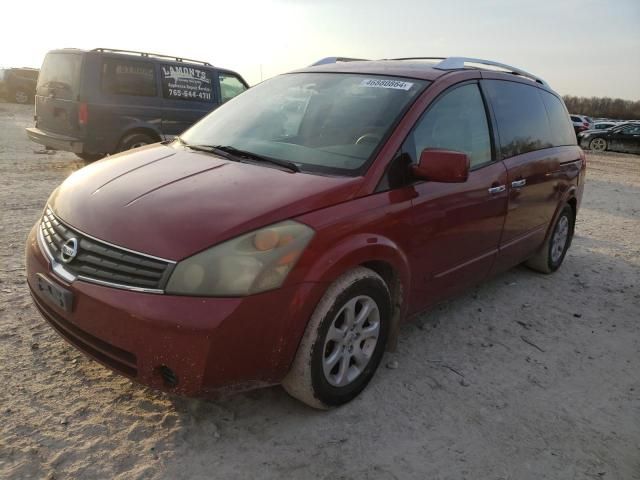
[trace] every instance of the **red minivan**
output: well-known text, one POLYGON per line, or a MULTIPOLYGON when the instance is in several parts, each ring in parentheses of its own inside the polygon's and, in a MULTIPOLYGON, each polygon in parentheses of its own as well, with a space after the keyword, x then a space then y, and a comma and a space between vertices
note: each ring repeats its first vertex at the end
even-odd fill
POLYGON ((551 273, 561 265, 571 240, 583 189, 586 164, 562 100, 541 79, 513 67, 483 60, 454 57, 373 61, 327 62, 265 81, 220 107, 173 141, 151 145, 106 158, 72 174, 49 198, 42 216, 29 235, 26 248, 28 283, 36 306, 48 322, 71 344, 106 366, 144 384, 178 394, 197 396, 281 384, 291 395, 316 408, 326 408, 350 401, 366 387, 404 320, 490 276, 524 262, 539 272, 551 273))

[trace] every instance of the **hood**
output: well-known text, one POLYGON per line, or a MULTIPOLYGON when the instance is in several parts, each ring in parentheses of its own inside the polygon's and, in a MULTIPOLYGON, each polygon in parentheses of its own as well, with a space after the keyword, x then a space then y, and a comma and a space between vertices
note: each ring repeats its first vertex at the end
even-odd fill
POLYGON ((131 152, 109 157, 75 172, 52 194, 49 203, 56 214, 69 225, 84 233, 122 247, 171 260, 180 260, 222 241, 263 226, 344 201, 354 196, 363 178, 333 177, 291 172, 265 166, 230 161, 207 153, 196 152, 177 146, 153 145, 131 152))

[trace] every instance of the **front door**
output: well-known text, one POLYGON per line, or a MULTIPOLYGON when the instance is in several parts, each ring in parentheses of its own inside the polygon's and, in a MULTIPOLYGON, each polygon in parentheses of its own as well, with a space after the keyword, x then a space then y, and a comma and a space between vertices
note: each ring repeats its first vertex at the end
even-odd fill
POLYGON ((640 153, 640 125, 626 125, 612 132, 609 141, 609 148, 612 150, 633 153, 640 153))
POLYGON ((503 164, 494 160, 485 104, 476 81, 455 86, 448 90, 429 107, 405 142, 403 149, 417 163, 423 148, 438 148, 464 152, 469 156, 471 169, 468 180, 463 183, 439 183, 427 181, 415 183, 416 197, 413 201, 412 213, 414 228, 412 251, 413 282, 412 303, 416 310, 420 310, 469 286, 482 280, 488 275, 496 255, 507 207, 506 170, 503 164))

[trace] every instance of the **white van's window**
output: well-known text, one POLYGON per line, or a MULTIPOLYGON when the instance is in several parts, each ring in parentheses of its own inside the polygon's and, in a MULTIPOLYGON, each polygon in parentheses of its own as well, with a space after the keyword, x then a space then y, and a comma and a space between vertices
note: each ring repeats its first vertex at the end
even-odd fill
POLYGON ((102 91, 106 93, 121 95, 148 96, 153 96, 157 95, 156 88, 155 66, 151 63, 112 58, 103 60, 102 71, 102 91))
POLYGON ((49 53, 45 58, 38 77, 37 87, 38 95, 45 95, 54 94, 56 98, 69 99, 75 98, 78 95, 80 71, 82 63, 82 55, 73 53, 49 53))
POLYGON ((218 77, 219 77, 221 96, 223 103, 227 101, 241 93, 248 88, 234 75, 227 73, 220 72, 218 77))
POLYGON ((197 67, 177 65, 161 64, 161 76, 163 93, 163 97, 168 99, 183 100, 206 102, 213 102, 214 98, 213 91, 213 76, 211 70, 203 69, 197 67))

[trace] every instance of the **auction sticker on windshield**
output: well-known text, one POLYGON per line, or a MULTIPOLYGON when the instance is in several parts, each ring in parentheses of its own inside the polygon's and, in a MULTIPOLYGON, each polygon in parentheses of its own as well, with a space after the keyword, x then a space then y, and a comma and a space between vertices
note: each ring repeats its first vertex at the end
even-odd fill
POLYGON ((213 76, 211 71, 187 66, 162 65, 161 69, 162 77, 163 97, 168 98, 209 102, 213 101, 213 76))
POLYGON ((360 85, 366 87, 383 88, 403 90, 409 90, 414 84, 410 82, 406 82, 402 81, 387 79, 364 79, 360 85))

